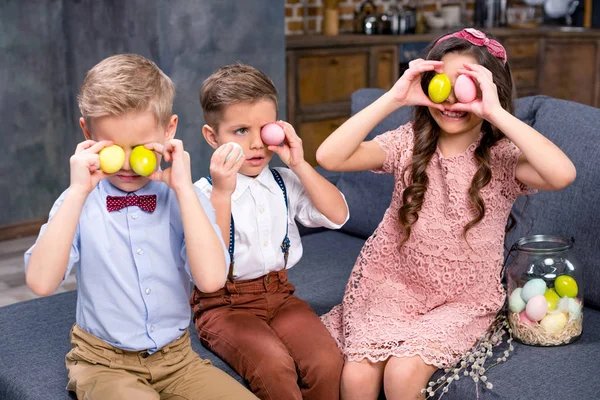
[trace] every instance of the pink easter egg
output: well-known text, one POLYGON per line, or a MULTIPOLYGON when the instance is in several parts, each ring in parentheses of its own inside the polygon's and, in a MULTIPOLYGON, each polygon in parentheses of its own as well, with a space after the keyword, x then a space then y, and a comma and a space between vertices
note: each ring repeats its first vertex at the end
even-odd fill
POLYGON ((519 322, 529 325, 534 325, 535 322, 530 320, 527 316, 526 313, 525 309, 524 311, 523 310, 519 315, 519 322))
POLYGON ((283 129, 278 124, 274 123, 269 123, 262 128, 261 133, 261 137, 264 143, 268 145, 277 145, 281 144, 284 140, 285 136, 283 129))
POLYGON ((455 82, 454 87, 454 93, 457 100, 461 103, 469 103, 476 99, 477 95, 477 89, 475 84, 473 80, 468 76, 464 74, 459 75, 455 82))
POLYGON ((527 303, 526 308, 526 314, 529 319, 536 322, 541 320, 546 314, 548 310, 548 303, 546 299, 543 295, 536 295, 530 299, 527 303))

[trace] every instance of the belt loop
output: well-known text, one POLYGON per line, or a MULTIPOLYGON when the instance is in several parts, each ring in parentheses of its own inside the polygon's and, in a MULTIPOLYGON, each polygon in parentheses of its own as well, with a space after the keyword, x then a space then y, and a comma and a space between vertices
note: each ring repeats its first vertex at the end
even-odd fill
POLYGON ((226 283, 226 287, 227 291, 231 294, 236 294, 238 293, 234 282, 229 280, 227 280, 226 283))
POLYGON ((285 283, 287 280, 287 269, 284 269, 277 272, 279 280, 281 283, 285 283))

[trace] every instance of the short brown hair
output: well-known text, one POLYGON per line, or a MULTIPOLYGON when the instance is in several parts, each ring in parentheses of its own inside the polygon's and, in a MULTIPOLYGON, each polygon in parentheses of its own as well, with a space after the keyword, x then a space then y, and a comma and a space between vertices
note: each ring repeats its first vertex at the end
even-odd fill
POLYGON ((240 63, 222 66, 204 81, 200 94, 200 103, 202 107, 206 123, 216 129, 218 126, 221 115, 225 107, 233 104, 245 102, 254 102, 265 99, 273 101, 277 108, 277 91, 271 79, 265 74, 259 70, 251 66, 240 63))
POLYGON ((167 125, 172 115, 172 108, 175 91, 174 85, 170 78, 162 72, 158 66, 153 62, 140 55, 134 54, 121 54, 109 57, 97 64, 87 73, 80 90, 78 97, 78 104, 82 115, 85 119, 88 126, 93 118, 111 115, 120 115, 132 111, 152 111, 157 122, 163 125, 167 125))

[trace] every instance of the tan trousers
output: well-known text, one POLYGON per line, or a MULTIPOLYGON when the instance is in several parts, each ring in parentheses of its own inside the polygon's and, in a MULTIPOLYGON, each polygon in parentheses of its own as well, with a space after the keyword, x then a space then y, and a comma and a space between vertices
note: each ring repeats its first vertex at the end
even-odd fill
POLYGON ((74 325, 71 331, 72 350, 66 355, 66 366, 69 372, 69 381, 67 389, 76 393, 78 399, 93 400, 108 400, 129 399, 139 400, 178 399, 193 400, 257 399, 254 395, 226 373, 211 365, 211 361, 201 359, 192 348, 188 331, 181 337, 155 353, 123 351, 114 347, 74 325))

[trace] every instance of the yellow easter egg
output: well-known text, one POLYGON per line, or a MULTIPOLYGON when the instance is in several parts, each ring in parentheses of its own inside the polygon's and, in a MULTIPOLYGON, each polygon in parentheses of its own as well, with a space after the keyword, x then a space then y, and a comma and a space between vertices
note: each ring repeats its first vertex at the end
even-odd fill
POLYGON ((138 174, 142 176, 147 176, 154 172, 156 168, 157 162, 156 156, 151 150, 147 149, 141 144, 133 149, 130 155, 130 165, 133 170, 138 174))
POLYGON ((568 275, 560 275, 555 279, 554 284, 555 289, 557 294, 561 297, 566 297, 573 298, 577 296, 578 292, 578 287, 577 283, 574 278, 568 275))
POLYGON ((565 313, 559 312, 560 313, 548 314, 540 321, 540 326, 548 332, 553 333, 557 333, 563 330, 567 323, 568 319, 565 313))
POLYGON ((428 94, 430 99, 435 103, 441 103, 447 99, 450 94, 451 88, 452 86, 449 77, 445 74, 436 74, 431 80, 428 86, 428 94))
POLYGON ((105 147, 99 152, 99 162, 101 170, 108 174, 112 174, 120 170, 124 164, 125 159, 125 155, 124 151, 120 146, 116 145, 105 147))
POLYGON ((559 300, 560 302, 560 297, 557 293, 554 288, 549 288, 545 290, 544 296, 548 303, 548 310, 551 311, 556 310, 558 306, 559 300))

